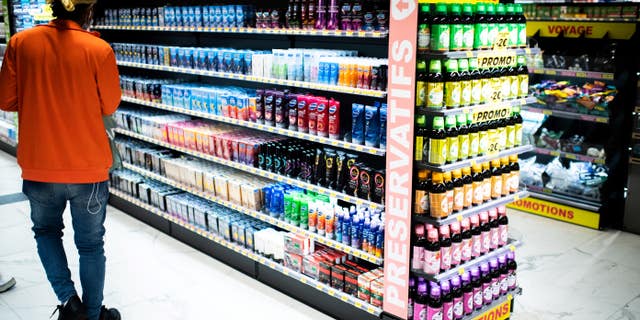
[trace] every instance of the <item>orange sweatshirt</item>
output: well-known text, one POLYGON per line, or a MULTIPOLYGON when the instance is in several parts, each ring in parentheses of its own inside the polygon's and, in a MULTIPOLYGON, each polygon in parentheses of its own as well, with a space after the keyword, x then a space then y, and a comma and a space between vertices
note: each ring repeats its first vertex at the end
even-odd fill
POLYGON ((10 39, 0 73, 0 109, 7 111, 17 111, 19 120, 19 143, 17 153, 23 179, 41 182, 60 183, 93 183, 107 180, 112 161, 111 151, 102 116, 113 114, 120 102, 121 95, 117 65, 112 48, 95 34, 83 30, 75 22, 64 20, 55 20, 50 23, 18 33, 10 39))

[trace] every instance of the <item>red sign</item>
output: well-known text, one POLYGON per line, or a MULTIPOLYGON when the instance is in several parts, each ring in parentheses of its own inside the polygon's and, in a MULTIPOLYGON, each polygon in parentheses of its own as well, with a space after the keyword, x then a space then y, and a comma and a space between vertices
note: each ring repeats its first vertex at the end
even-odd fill
POLYGON ((384 311, 403 319, 407 319, 408 309, 408 290, 411 219, 411 206, 413 159, 413 139, 416 65, 418 0, 392 0, 390 14, 389 54, 388 117, 387 132, 388 140, 386 165, 387 171, 385 245, 384 270, 384 311))

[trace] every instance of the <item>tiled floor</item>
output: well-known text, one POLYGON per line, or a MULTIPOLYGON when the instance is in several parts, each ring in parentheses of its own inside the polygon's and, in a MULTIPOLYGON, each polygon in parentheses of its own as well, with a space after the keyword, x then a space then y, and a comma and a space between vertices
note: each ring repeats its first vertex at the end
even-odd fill
MULTIPOLYGON (((108 273, 105 294, 105 303, 119 308, 125 320, 168 319, 194 320, 210 319, 331 319, 321 313, 248 277, 213 259, 184 245, 117 210, 110 208, 108 214, 106 244, 108 273)), ((510 216, 512 235, 524 240, 524 246, 518 249, 519 281, 524 290, 523 295, 516 298, 515 320, 553 320, 557 319, 596 320, 640 319, 640 237, 616 231, 599 232, 513 211, 510 216)), ((0 206, 0 273, 16 277, 18 284, 13 290, 0 295, 0 320, 33 320, 48 319, 56 303, 37 256, 30 227, 28 202, 0 206)), ((0 152, 0 195, 19 192, 20 188, 19 172, 14 159, 0 152)), ((73 246, 71 229, 66 229, 65 243, 75 281, 79 284, 77 273, 77 255, 73 246)), ((69 221, 69 213, 64 217, 69 221)))

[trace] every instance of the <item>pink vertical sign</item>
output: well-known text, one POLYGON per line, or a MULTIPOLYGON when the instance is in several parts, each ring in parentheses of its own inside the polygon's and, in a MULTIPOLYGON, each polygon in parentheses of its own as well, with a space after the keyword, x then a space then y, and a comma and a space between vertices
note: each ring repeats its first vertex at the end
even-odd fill
POLYGON ((412 198, 413 146, 415 90, 417 39, 418 0, 391 0, 390 19, 389 52, 388 118, 386 174, 387 175, 384 274, 385 286, 383 311, 403 319, 407 319, 408 307, 408 291, 412 198))

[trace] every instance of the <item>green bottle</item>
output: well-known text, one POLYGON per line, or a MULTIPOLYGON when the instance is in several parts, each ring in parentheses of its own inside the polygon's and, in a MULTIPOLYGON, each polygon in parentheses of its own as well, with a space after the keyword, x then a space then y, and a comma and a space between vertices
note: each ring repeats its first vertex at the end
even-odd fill
POLYGON ((495 8, 494 4, 490 3, 487 6, 487 15, 488 33, 487 48, 492 48, 494 44, 498 34, 499 29, 495 12, 495 8))
POLYGON ((445 130, 444 117, 434 117, 432 129, 429 133, 429 142, 428 146, 429 154, 427 161, 429 164, 438 165, 443 165, 446 163, 448 155, 447 134, 445 130))
POLYGON ((456 116, 447 116, 446 119, 445 130, 446 128, 447 142, 448 148, 447 163, 454 163, 458 161, 459 153, 459 144, 458 131, 456 127, 456 116))
POLYGON ((518 30, 518 37, 517 46, 520 47, 526 47, 527 43, 526 21, 526 17, 523 13, 523 9, 521 5, 516 3, 515 7, 516 17, 516 22, 518 30))
POLYGON ((470 72, 471 90, 471 105, 477 105, 482 103, 482 76, 480 71, 478 68, 478 63, 476 58, 470 58, 469 61, 470 72))
POLYGON ((508 27, 509 35, 509 47, 513 48, 519 46, 518 42, 519 32, 516 15, 515 14, 515 4, 507 4, 506 9, 506 22, 508 27))
POLYGON ((486 13, 486 5, 483 3, 478 3, 476 6, 476 11, 474 33, 474 44, 473 48, 476 50, 487 49, 489 48, 488 42, 489 36, 489 26, 487 21, 488 17, 486 13))
POLYGON ((425 145, 426 133, 426 115, 419 115, 416 117, 415 142, 415 153, 414 155, 415 161, 420 162, 424 161, 424 156, 428 156, 428 154, 425 155, 424 149, 425 145))
POLYGON ((527 97, 529 92, 529 75, 528 68, 526 64, 526 57, 522 56, 517 57, 518 68, 517 68, 519 87, 519 93, 518 97, 523 98, 527 97))
POLYGON ((474 44, 474 33, 475 27, 473 14, 474 14, 472 5, 468 3, 463 5, 462 19, 463 29, 463 50, 473 50, 474 44))
POLYGON ((415 102, 416 107, 424 107, 426 104, 427 77, 426 60, 419 60, 417 64, 416 97, 416 104, 415 102))
POLYGON ((467 106, 471 105, 472 84, 471 80, 471 76, 469 70, 469 63, 467 59, 458 59, 459 71, 461 82, 461 97, 460 106, 467 106))
POLYGON ((426 95, 427 103, 426 101, 427 108, 442 109, 444 105, 444 79, 442 73, 442 64, 440 60, 431 60, 429 66, 429 73, 427 77, 427 86, 426 95))
POLYGON ((496 5, 496 24, 498 28, 498 33, 504 33, 509 34, 509 25, 507 21, 506 8, 505 4, 500 3, 496 5))
POLYGON ((467 124, 469 135, 469 141, 470 139, 469 146, 470 146, 469 153, 470 158, 474 158, 478 156, 480 151, 479 150, 479 143, 480 145, 479 136, 479 125, 473 122, 473 113, 468 113, 467 116, 467 124))
POLYGON ((453 4, 450 8, 450 14, 449 18, 450 22, 450 51, 459 51, 463 49, 464 43, 464 28, 462 23, 461 8, 460 4, 453 4))
POLYGON ((446 60, 446 67, 447 71, 445 74, 445 107, 450 109, 459 107, 461 102, 461 80, 460 76, 458 72, 458 61, 454 59, 446 60))
POLYGON ((436 4, 436 11, 432 18, 431 37, 431 51, 445 52, 450 50, 450 24, 449 19, 447 15, 447 8, 446 4, 436 4))
POLYGON ((459 150, 459 154, 458 158, 461 160, 464 160, 468 158, 470 153, 470 140, 469 131, 467 125, 467 116, 464 114, 457 114, 456 119, 458 130, 459 150))
POLYGON ((429 50, 431 41, 431 21, 430 4, 422 4, 420 7, 419 21, 418 38, 418 49, 424 51, 429 50))

